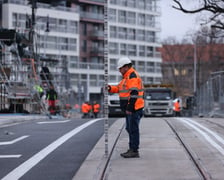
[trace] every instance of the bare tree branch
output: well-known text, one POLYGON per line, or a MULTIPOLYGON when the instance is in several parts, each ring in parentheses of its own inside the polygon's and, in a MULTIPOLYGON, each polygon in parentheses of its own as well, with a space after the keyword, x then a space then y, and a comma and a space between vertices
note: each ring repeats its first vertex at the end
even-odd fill
POLYGON ((175 9, 184 12, 184 13, 193 14, 201 12, 207 12, 205 11, 212 13, 212 14, 209 19, 210 20, 207 20, 205 24, 209 24, 208 23, 212 24, 213 28, 221 29, 224 30, 224 17, 223 19, 224 13, 224 0, 204 0, 202 1, 198 0, 199 7, 197 8, 189 9, 185 8, 180 0, 174 0, 172 1, 176 4, 172 6, 175 9))

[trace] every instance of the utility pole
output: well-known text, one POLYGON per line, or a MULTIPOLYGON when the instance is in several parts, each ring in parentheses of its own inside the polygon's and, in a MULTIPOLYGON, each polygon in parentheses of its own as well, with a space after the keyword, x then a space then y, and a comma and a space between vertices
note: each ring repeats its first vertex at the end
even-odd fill
POLYGON ((195 40, 194 47, 194 94, 196 94, 197 86, 197 47, 196 43, 197 43, 195 40))

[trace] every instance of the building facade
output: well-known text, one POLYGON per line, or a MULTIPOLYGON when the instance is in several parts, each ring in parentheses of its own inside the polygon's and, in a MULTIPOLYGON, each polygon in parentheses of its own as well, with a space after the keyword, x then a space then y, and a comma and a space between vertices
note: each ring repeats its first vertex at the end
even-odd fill
MULTIPOLYGON (((223 72, 224 66, 224 55, 223 51, 224 45, 222 44, 207 44, 205 43, 197 46, 190 44, 183 44, 165 45, 161 48, 161 52, 163 61, 162 66, 163 79, 163 83, 168 84, 173 84, 178 96, 184 97, 189 96, 194 96, 198 92, 199 88, 207 82, 209 78, 211 78, 212 74, 218 74, 218 72, 223 72)), ((215 84, 213 88, 215 88, 215 84)))
MULTIPOLYGON (((59 62, 49 61, 40 61, 40 67, 45 66, 49 67, 56 81, 54 82, 58 85, 58 90, 62 92, 67 90, 75 92, 79 103, 84 100, 98 100, 101 96, 101 89, 104 83, 104 0, 72 0, 68 1, 58 1, 58 4, 51 4, 42 2, 38 2, 35 11, 36 16, 35 33, 36 31, 35 42, 37 53, 48 59, 55 59, 59 62)), ((134 66, 139 72, 145 83, 160 83, 162 78, 161 67, 161 56, 158 50, 161 46, 159 37, 160 33, 160 11, 159 0, 110 0, 108 3, 108 45, 109 82, 118 82, 121 76, 116 67, 118 58, 122 56, 129 56, 133 62, 134 66)), ((9 29, 15 29, 24 33, 27 29, 26 25, 27 17, 31 17, 32 13, 31 8, 27 0, 7 0, 2 3, 1 27, 9 29)))

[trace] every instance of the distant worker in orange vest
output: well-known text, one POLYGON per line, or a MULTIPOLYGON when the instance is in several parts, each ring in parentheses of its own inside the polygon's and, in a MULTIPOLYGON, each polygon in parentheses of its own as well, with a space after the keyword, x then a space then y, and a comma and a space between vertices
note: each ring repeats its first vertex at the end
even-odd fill
POLYGON ((174 108, 175 116, 179 116, 180 118, 181 114, 180 102, 179 98, 178 100, 174 102, 174 108))
POLYGON ((95 118, 97 118, 98 115, 100 110, 100 104, 99 104, 95 101, 94 100, 93 107, 93 113, 95 118))
POLYGON ((83 114, 82 118, 88 118, 89 112, 89 106, 88 102, 84 102, 86 103, 83 103, 81 109, 83 114))

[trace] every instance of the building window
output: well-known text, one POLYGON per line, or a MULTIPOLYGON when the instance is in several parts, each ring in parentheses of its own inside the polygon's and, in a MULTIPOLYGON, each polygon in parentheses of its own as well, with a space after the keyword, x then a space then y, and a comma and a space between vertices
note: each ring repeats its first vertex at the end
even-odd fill
POLYGON ((87 50, 87 42, 88 41, 85 40, 81 41, 81 48, 83 52, 86 52, 87 50))
POLYGON ((82 30, 81 28, 82 35, 85 35, 83 36, 87 35, 87 25, 85 24, 81 24, 82 30))
POLYGON ((153 57, 153 47, 147 47, 146 54, 147 57, 153 57))
POLYGON ((78 23, 75 21, 69 21, 69 28, 67 28, 69 32, 71 32, 77 34, 78 34, 78 23))
POLYGON ((155 32, 151 31, 146 31, 146 41, 151 42, 155 42, 155 32))
POLYGON ((154 62, 147 62, 146 67, 146 71, 149 72, 153 73, 155 68, 154 67, 154 62))
POLYGON ((117 4, 116 0, 110 0, 110 2, 109 0, 110 4, 115 4, 116 5, 117 4))
POLYGON ((110 37, 112 38, 116 38, 116 27, 114 26, 110 26, 110 37))
POLYGON ((135 36, 136 32, 135 34, 135 29, 128 29, 128 38, 127 39, 131 40, 135 40, 135 36))
POLYGON ((109 43, 109 53, 114 54, 118 54, 118 44, 116 43, 111 43, 113 42, 109 43))
POLYGON ((137 40, 144 41, 145 39, 145 31, 143 30, 138 30, 137 33, 137 40))
POLYGON ((109 77, 109 81, 112 82, 116 82, 117 80, 116 81, 116 76, 112 75, 110 76, 109 77))
POLYGON ((144 26, 145 24, 145 15, 143 14, 138 14, 138 25, 140 25, 144 26))
POLYGON ((116 10, 114 9, 109 9, 109 21, 114 22, 116 22, 116 10))
POLYGON ((69 49, 68 50, 77 52, 77 39, 71 39, 73 38, 69 39, 69 44, 68 42, 69 49))
POLYGON ((122 27, 119 27, 118 31, 118 35, 120 39, 127 39, 127 29, 122 27))
POLYGON ((128 25, 129 24, 135 25, 136 24, 135 20, 136 22, 135 13, 133 12, 128 12, 127 21, 128 25))
POLYGON ((127 5, 127 0, 120 0, 120 3, 121 5, 126 7, 127 5))
POLYGON ((161 63, 156 63, 155 66, 155 72, 160 73, 161 73, 161 63))
POLYGON ((151 15, 146 15, 146 25, 150 27, 155 27, 155 17, 151 15))
POLYGON ((131 56, 136 56, 136 45, 130 45, 132 44, 128 45, 128 55, 131 56))
POLYGON ((90 75, 90 86, 95 86, 96 88, 97 84, 97 75, 90 75))
POLYGON ((128 0, 127 2, 127 6, 130 7, 134 8, 135 6, 135 0, 128 0))
POLYGON ((145 62, 141 61, 139 61, 138 64, 138 71, 145 72, 145 62))
POLYGON ((104 75, 99 75, 99 87, 103 87, 104 85, 104 75))
POLYGON ((125 44, 120 44, 120 54, 122 55, 126 55, 127 53, 127 45, 125 44))
POLYGON ((117 60, 115 59, 110 59, 110 70, 117 70, 116 66, 117 68, 117 60))
POLYGON ((151 83, 153 83, 153 77, 146 77, 146 82, 150 84, 151 83))
POLYGON ((138 0, 137 3, 138 8, 141 9, 145 9, 145 0, 138 0))
POLYGON ((145 55, 145 46, 139 46, 139 56, 140 56, 144 57, 145 55))
POLYGON ((119 12, 118 10, 118 22, 122 23, 126 23, 126 11, 124 11, 120 10, 119 12))
POLYGON ((72 56, 70 57, 69 66, 71 68, 77 68, 78 57, 76 56, 72 56))

